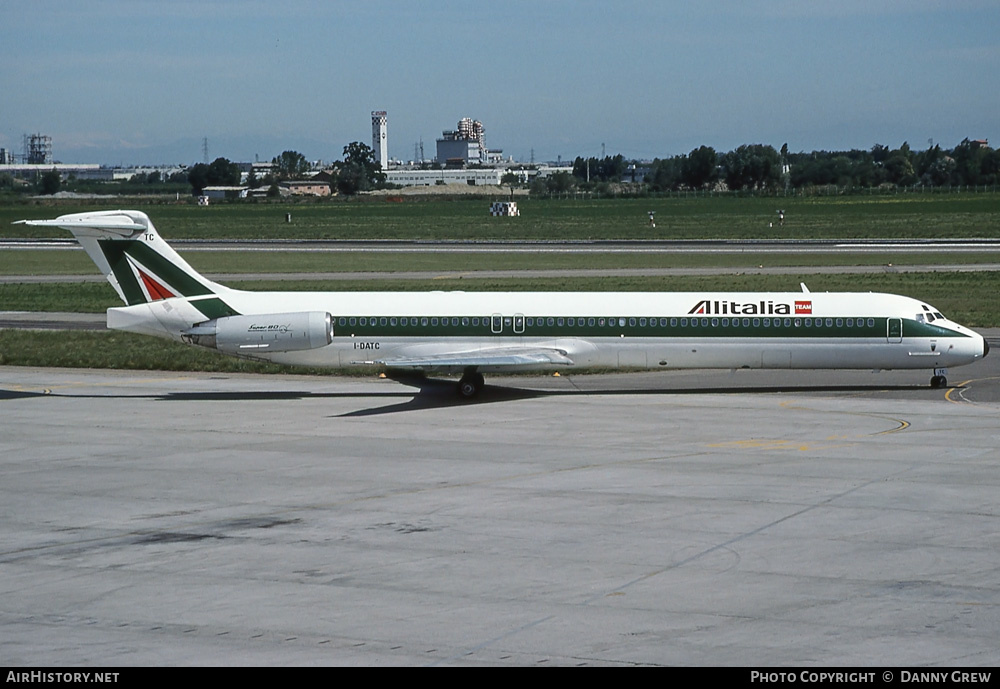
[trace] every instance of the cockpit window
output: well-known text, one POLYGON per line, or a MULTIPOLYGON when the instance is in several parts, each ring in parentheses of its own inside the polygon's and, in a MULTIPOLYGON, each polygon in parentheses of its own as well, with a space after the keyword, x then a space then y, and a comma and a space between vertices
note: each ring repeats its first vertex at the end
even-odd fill
MULTIPOLYGON (((926 304, 920 304, 924 312, 923 316, 925 317, 927 322, 930 323, 937 319, 946 320, 944 316, 938 311, 934 310, 926 304)), ((916 319, 921 322, 922 320, 919 313, 916 319)))

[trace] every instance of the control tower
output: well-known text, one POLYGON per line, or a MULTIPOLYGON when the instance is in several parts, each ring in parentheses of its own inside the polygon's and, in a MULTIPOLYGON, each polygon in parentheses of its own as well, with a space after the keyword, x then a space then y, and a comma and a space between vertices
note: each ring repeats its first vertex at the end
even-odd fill
POLYGON ((372 111, 372 148, 375 154, 376 160, 379 164, 384 171, 388 165, 387 142, 387 111, 372 111))

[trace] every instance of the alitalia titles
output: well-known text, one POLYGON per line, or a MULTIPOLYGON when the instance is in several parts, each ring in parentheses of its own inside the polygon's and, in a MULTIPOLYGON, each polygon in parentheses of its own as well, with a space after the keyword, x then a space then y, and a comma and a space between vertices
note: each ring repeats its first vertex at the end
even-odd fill
POLYGON ((716 300, 701 300, 687 313, 691 315, 793 315, 812 314, 812 302, 808 300, 797 300, 792 304, 761 300, 762 301, 741 303, 736 301, 716 300))

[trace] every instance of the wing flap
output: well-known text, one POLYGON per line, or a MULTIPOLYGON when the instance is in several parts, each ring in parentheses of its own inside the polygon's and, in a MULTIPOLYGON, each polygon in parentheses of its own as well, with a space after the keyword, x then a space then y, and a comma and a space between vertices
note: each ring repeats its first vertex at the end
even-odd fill
POLYGON ((552 348, 535 347, 489 349, 461 352, 454 352, 415 357, 398 356, 355 362, 359 364, 380 364, 390 368, 420 370, 447 371, 452 370, 459 371, 469 368, 488 369, 539 368, 555 366, 570 366, 575 363, 564 351, 552 348))

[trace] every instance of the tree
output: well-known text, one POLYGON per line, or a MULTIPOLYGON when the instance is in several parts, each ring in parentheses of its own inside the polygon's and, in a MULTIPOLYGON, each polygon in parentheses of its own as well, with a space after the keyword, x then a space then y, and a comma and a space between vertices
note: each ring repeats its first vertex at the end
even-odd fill
POLYGON ((655 159, 644 181, 654 190, 659 191, 663 191, 675 189, 680 185, 682 167, 685 160, 685 156, 675 156, 665 159, 655 159))
POLYGON ((224 158, 219 157, 209 165, 200 162, 188 170, 188 180, 195 195, 200 195, 206 186, 235 186, 240 183, 241 173, 238 165, 224 158))
POLYGON ((917 179, 912 159, 913 157, 907 142, 904 142, 899 149, 891 152, 885 160, 884 166, 887 172, 888 180, 895 184, 903 186, 908 186, 916 183, 917 179))
POLYGON ((681 169, 681 182, 693 189, 702 189, 715 183, 718 179, 718 155, 712 147, 702 146, 691 151, 682 164, 681 169))
POLYGON ((500 183, 504 186, 508 186, 510 189, 512 199, 513 197, 515 188, 519 186, 521 182, 520 178, 517 173, 509 170, 501 177, 500 183))
POLYGON ((353 142, 343 148, 344 160, 334 164, 338 171, 337 187, 340 192, 347 195, 352 195, 362 191, 366 191, 385 184, 385 176, 376 160, 374 151, 364 143, 358 142, 353 142))
POLYGON ((780 182, 781 166, 778 152, 770 145, 744 145, 724 155, 722 160, 727 184, 731 190, 759 190, 776 188, 780 182))
POLYGON ((277 170, 278 175, 283 179, 295 179, 303 177, 308 173, 310 166, 304 155, 296 151, 284 151, 280 156, 276 157, 271 161, 277 170))
POLYGON ((42 194, 47 195, 51 195, 55 194, 60 190, 61 184, 61 174, 55 169, 52 170, 41 175, 40 184, 42 194))
POLYGON ((581 181, 589 181, 620 182, 626 168, 624 157, 620 154, 612 157, 607 155, 604 159, 592 158, 585 159, 578 157, 574 160, 573 175, 581 181))

